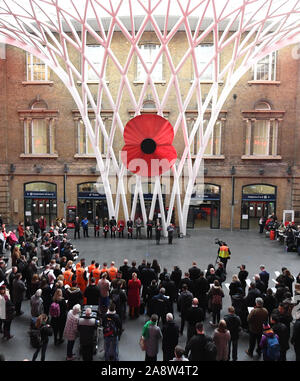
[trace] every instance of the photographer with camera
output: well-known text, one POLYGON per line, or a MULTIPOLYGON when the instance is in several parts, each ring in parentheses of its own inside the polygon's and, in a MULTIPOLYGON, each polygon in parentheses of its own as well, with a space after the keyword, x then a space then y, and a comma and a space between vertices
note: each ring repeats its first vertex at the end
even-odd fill
POLYGON ((219 258, 219 261, 223 263, 224 271, 225 275, 226 273, 226 267, 228 259, 230 259, 230 257, 231 253, 229 248, 226 243, 217 239, 215 240, 215 244, 217 244, 220 246, 218 250, 218 254, 217 261, 219 258))

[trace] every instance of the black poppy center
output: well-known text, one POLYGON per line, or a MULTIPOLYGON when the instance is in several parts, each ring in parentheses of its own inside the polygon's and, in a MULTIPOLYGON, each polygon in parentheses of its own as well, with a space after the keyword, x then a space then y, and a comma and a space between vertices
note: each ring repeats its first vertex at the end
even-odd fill
POLYGON ((156 143, 153 139, 149 138, 145 139, 144 139, 141 144, 141 149, 144 153, 148 154, 152 154, 156 149, 156 143))

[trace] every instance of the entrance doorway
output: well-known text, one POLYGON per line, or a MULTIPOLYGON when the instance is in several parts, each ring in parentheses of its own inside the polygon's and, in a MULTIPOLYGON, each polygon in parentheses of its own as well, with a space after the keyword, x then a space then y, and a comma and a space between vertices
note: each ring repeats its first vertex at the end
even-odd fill
POLYGON ((206 183, 208 184, 196 184, 193 191, 190 204, 187 222, 187 228, 191 229, 198 228, 203 228, 220 229, 220 186, 206 183))
POLYGON ((24 214, 25 222, 27 219, 31 223, 42 216, 44 216, 46 220, 48 225, 55 223, 57 216, 57 201, 56 184, 47 182, 32 182, 30 183, 24 184, 24 214))
POLYGON ((273 213, 276 213, 276 187, 274 186, 262 184, 255 184, 253 185, 245 186, 242 191, 243 192, 242 197, 241 225, 241 229, 258 229, 258 224, 261 217, 267 217, 273 213))
POLYGON ((80 219, 87 217, 91 224, 94 220, 97 215, 103 224, 104 217, 109 218, 109 216, 107 204, 106 197, 104 193, 100 193, 102 188, 100 184, 94 183, 84 183, 78 185, 78 204, 77 213, 80 219))

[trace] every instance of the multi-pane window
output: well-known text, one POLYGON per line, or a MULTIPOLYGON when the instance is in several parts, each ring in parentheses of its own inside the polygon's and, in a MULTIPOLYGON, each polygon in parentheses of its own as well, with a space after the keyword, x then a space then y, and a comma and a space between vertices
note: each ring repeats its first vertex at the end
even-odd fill
POLYGON ((40 60, 40 59, 29 53, 27 53, 27 80, 30 81, 48 81, 49 79, 49 69, 47 65, 40 60))
POLYGON ((214 66, 213 61, 208 65, 214 54, 214 45, 212 44, 202 44, 197 46, 195 50, 196 54, 196 58, 198 70, 199 73, 201 73, 203 69, 205 71, 200 75, 200 79, 206 81, 212 81, 213 79, 213 68, 214 66), (206 65, 208 67, 205 69, 206 65))
POLYGON ((54 126, 53 119, 49 118, 44 119, 40 118, 35 118, 31 119, 27 119, 25 123, 25 154, 55 154, 55 149, 54 126))
POLYGON ((266 156, 270 155, 274 156, 277 155, 278 126, 278 121, 275 119, 257 119, 255 120, 250 120, 247 122, 246 137, 246 155, 261 156, 266 156))
POLYGON ((246 155, 261 156, 277 155, 278 131, 278 119, 268 117, 264 117, 259 113, 264 112, 271 112, 271 106, 266 102, 260 102, 255 106, 256 115, 253 115, 253 118, 247 119, 245 153, 246 155))
MULTIPOLYGON (((157 44, 144 44, 139 46, 140 53, 146 65, 148 70, 150 69, 153 63, 157 56, 158 52, 161 46, 157 44)), ((159 82, 163 81, 163 58, 161 54, 151 74, 151 77, 154 82, 159 82)), ((142 82, 146 81, 147 74, 139 58, 137 56, 137 69, 136 80, 142 82)))
POLYGON ((253 80, 257 80, 257 81, 261 80, 268 81, 275 81, 276 79, 276 63, 277 55, 276 51, 269 54, 255 64, 252 71, 253 75, 253 80))
POLYGON ((104 54, 104 50, 103 46, 99 45, 87 45, 86 48, 86 56, 88 60, 87 62, 86 60, 86 72, 87 80, 90 81, 99 81, 99 77, 103 60, 104 54))
MULTIPOLYGON (((83 155, 93 155, 95 154, 90 140, 89 138, 87 129, 82 120, 78 120, 78 154, 83 155)), ((103 154, 107 154, 107 145, 105 142, 103 135, 99 129, 98 145, 101 153, 103 154)), ((90 121, 94 131, 95 131, 95 125, 96 121, 95 119, 91 119, 90 121)), ((109 133, 109 131, 106 132, 109 133)))
MULTIPOLYGON (((222 124, 223 124, 222 120, 217 120, 215 124, 207 144, 206 148, 204 152, 204 156, 220 156, 222 153, 222 124)), ((195 135, 194 140, 191 145, 191 154, 196 155, 200 147, 201 142, 200 133, 200 127, 195 135)), ((204 118, 203 125, 203 136, 204 136, 209 120, 204 118)), ((192 130, 194 125, 195 120, 192 120, 189 124, 189 134, 192 130)))

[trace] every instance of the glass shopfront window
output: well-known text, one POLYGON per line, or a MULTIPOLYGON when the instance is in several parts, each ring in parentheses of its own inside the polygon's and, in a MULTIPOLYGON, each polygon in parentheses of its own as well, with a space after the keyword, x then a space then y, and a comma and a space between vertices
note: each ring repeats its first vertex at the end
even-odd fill
POLYGON ((206 227, 207 228, 216 229, 220 228, 220 197, 221 193, 220 190, 220 186, 213 184, 206 183, 208 184, 195 184, 192 195, 189 210, 187 224, 187 228, 193 229, 206 227))
POLYGON ((83 183, 78 185, 77 199, 78 203, 77 214, 81 220, 82 218, 87 217, 91 224, 92 223, 97 215, 103 224, 104 217, 109 218, 107 203, 103 184, 92 182, 88 183, 83 183))
POLYGON ((265 184, 252 184, 243 187, 242 192, 241 222, 241 229, 258 229, 258 222, 261 217, 267 217, 273 213, 276 213, 276 186, 265 184))
POLYGON ((47 182, 33 182, 24 184, 24 214, 25 222, 27 218, 31 223, 42 216, 46 218, 48 226, 56 221, 57 215, 57 185, 53 183, 47 182))

